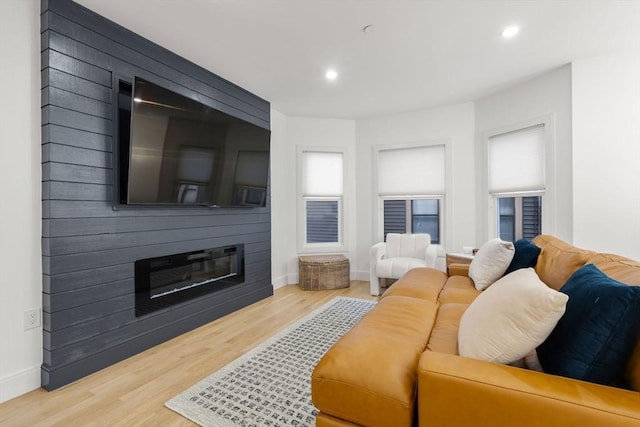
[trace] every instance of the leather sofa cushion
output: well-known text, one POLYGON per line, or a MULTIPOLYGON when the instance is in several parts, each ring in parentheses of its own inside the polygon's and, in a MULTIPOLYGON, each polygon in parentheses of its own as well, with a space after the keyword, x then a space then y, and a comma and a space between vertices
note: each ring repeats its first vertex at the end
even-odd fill
POLYGON ((361 427, 356 424, 352 423, 346 421, 320 412, 316 416, 316 424, 315 422, 316 427, 361 427))
POLYGON ((429 301, 436 302, 441 291, 447 280, 446 274, 438 270, 427 268, 418 268, 409 271, 402 279, 390 286, 381 298, 386 298, 392 296, 407 296, 429 301))
POLYGON ((457 303, 462 303, 469 304, 475 300, 475 299, 481 292, 476 289, 472 280, 466 276, 451 276, 447 281, 442 290, 438 299, 440 304, 457 303))
POLYGON ((375 425, 412 426, 417 386, 417 367, 420 356, 426 347, 429 334, 433 327, 438 310, 436 303, 406 296, 389 296, 384 298, 348 333, 341 338, 321 360, 312 374, 312 401, 322 413, 359 425, 375 425))
POLYGON ((535 270, 542 281, 555 290, 559 290, 573 273, 585 264, 595 253, 575 247, 553 236, 547 235, 540 235, 535 238, 533 243, 542 249, 538 258, 535 270))
POLYGON ((595 264, 602 272, 613 279, 623 283, 636 286, 640 285, 640 262, 624 257, 618 255, 601 253, 603 254, 596 254, 590 257, 587 262, 595 264))
POLYGON ((460 320, 465 311, 469 306, 469 304, 463 303, 449 303, 440 306, 434 327, 427 345, 427 350, 443 353, 455 355, 459 354, 458 347, 458 333, 460 320))
POLYGON ((419 426, 424 427, 429 426, 448 427, 471 426, 509 427, 530 426, 547 426, 600 427, 605 426, 628 427, 640 425, 640 395, 634 392, 508 366, 434 352, 425 351, 418 366, 419 376, 419 426))

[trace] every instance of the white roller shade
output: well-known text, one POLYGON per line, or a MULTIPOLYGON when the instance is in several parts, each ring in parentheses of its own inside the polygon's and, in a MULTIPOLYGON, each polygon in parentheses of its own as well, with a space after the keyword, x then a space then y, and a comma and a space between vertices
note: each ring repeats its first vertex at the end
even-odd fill
POLYGON ((211 149, 192 146, 182 146, 179 151, 178 166, 176 175, 178 180, 183 181, 209 183, 214 170, 215 150, 211 149))
POLYGON ((341 196, 343 193, 343 154, 334 152, 321 152, 305 151, 303 154, 303 197, 341 196))
POLYGON ((401 195, 443 195, 445 191, 445 145, 440 145, 384 150, 379 151, 378 180, 378 194, 384 196, 401 195))
POLYGON ((269 157, 269 153, 260 151, 239 151, 237 155, 235 175, 234 183, 239 184, 258 187, 264 187, 268 179, 269 157))
POLYGON ((544 144, 544 124, 490 137, 488 143, 488 189, 491 194, 529 191, 539 191, 545 189, 544 144))

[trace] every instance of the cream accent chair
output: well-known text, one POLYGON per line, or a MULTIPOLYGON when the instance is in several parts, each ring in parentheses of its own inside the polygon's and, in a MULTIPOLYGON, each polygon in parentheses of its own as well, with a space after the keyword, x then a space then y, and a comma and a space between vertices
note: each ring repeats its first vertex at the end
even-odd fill
POLYGON ((408 234, 388 233, 386 241, 373 245, 370 250, 370 295, 380 295, 381 279, 387 278, 392 279, 398 279, 413 268, 423 267, 438 268, 439 264, 440 249, 438 245, 432 245, 430 234, 408 234))

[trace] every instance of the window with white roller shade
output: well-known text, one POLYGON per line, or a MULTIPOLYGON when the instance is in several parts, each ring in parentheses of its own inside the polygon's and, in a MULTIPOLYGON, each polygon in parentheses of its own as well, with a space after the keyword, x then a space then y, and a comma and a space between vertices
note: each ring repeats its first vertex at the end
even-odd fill
POLYGON ((302 149, 300 153, 301 178, 301 194, 303 205, 303 211, 302 220, 304 224, 302 228, 304 234, 302 246, 308 248, 318 248, 337 247, 341 245, 343 240, 342 233, 344 178, 344 153, 336 151, 325 151, 308 149, 302 149))
POLYGON ((545 187, 545 147, 544 125, 539 125, 489 137, 488 144, 488 189, 490 194, 536 191, 543 191, 545 187))
POLYGON ((342 196, 343 192, 343 153, 337 152, 325 152, 303 151, 303 196, 307 197, 320 196, 318 197, 335 196, 342 196))
POLYGON ((415 147, 394 149, 386 149, 378 151, 378 193, 382 196, 413 195, 443 195, 445 191, 445 145, 415 147))
POLYGON ((535 125, 489 136, 487 142, 487 189, 494 202, 493 216, 496 227, 496 235, 505 241, 513 241, 523 238, 531 240, 542 231, 542 214, 543 198, 546 189, 545 152, 545 124, 535 125))
POLYGON ((377 153, 377 187, 382 209, 382 232, 385 239, 388 232, 403 233, 429 233, 433 243, 440 243, 442 218, 441 212, 445 191, 446 170, 445 145, 425 145, 419 146, 380 149, 377 153))

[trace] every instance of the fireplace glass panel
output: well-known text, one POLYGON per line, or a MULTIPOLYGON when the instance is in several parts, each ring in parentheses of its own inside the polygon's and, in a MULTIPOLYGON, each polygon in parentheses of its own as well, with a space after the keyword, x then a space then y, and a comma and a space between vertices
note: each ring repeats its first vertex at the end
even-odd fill
POLYGON ((234 245, 154 258, 139 260, 135 262, 136 276, 136 312, 137 316, 211 292, 244 281, 244 254, 243 245, 234 245))

